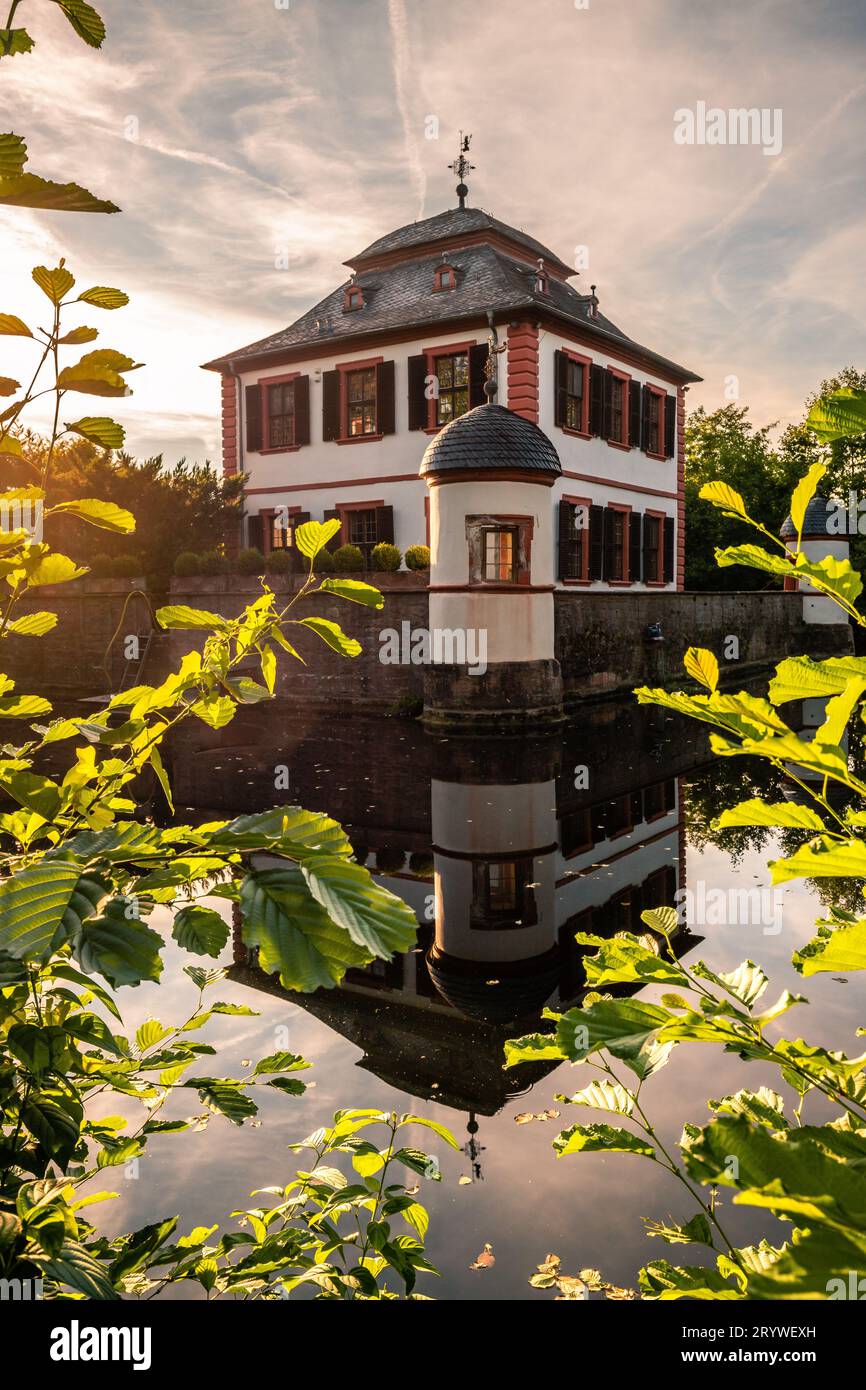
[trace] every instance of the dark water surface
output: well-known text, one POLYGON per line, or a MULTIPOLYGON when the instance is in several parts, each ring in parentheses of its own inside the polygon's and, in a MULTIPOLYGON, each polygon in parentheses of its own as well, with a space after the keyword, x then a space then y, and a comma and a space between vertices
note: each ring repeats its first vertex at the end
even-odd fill
MULTIPOLYGON (((305 720, 295 711, 241 712, 221 735, 189 729, 171 751, 173 781, 181 819, 223 819, 285 801, 327 811, 347 826, 358 856, 418 912, 418 951, 349 976, 341 989, 291 997, 258 971, 238 943, 225 954, 233 975, 212 996, 258 1008, 259 1017, 215 1018, 198 1037, 218 1048, 204 1071, 230 1077, 251 1060, 283 1048, 301 1053, 314 1064, 302 1099, 260 1089, 260 1126, 237 1128, 215 1115, 204 1132, 151 1138, 136 1179, 110 1168, 104 1176, 120 1196, 98 1214, 112 1234, 179 1212, 180 1232, 217 1221, 231 1228, 230 1211, 255 1204, 254 1188, 287 1183, 303 1161, 286 1149, 345 1107, 378 1107, 430 1116, 450 1127, 464 1149, 456 1154, 421 1128, 410 1141, 439 1155, 444 1180, 422 1183, 418 1198, 429 1210, 428 1255, 444 1277, 422 1278, 421 1291, 440 1298, 545 1299, 526 1282, 548 1251, 561 1255, 566 1273, 594 1266, 613 1282, 633 1286, 640 1264, 653 1257, 702 1262, 698 1247, 668 1247, 646 1236, 640 1217, 687 1219, 695 1210, 680 1185, 651 1163, 631 1155, 554 1157, 551 1140, 570 1123, 610 1118, 555 1102, 557 1092, 573 1092, 598 1074, 568 1065, 503 1072, 503 1040, 535 1029, 542 1006, 567 1007, 580 1001, 583 977, 575 931, 610 933, 639 926, 639 912, 689 889, 691 911, 678 945, 685 957, 725 971, 750 956, 769 973, 768 1004, 786 987, 807 995, 812 1006, 790 1013, 769 1030, 856 1052, 855 1028, 862 1020, 862 984, 820 976, 803 983, 789 958, 811 935, 822 906, 811 889, 796 884, 771 901, 766 863, 778 849, 762 832, 708 833, 711 816, 763 785, 759 768, 707 766, 706 732, 656 712, 612 704, 580 716, 566 733, 543 739, 486 741, 434 738, 409 721, 305 720), (715 893, 740 889, 752 893, 719 915, 715 893), (495 1266, 480 1272, 469 1269, 486 1242, 493 1247, 495 1266), (558 1108, 560 1119, 517 1124, 515 1115, 558 1108)), ((704 1045, 687 1044, 645 1088, 641 1100, 666 1143, 675 1144, 685 1122, 707 1122, 706 1099, 779 1081, 776 1073, 704 1045)), ((194 960, 168 940, 162 983, 119 992, 128 1032, 150 1015, 177 1024, 193 1009, 197 993, 180 968, 194 960)), ((742 1242, 782 1233, 778 1222, 724 1202, 728 1233, 742 1242)), ((197 1113, 193 1092, 165 1107, 162 1116, 197 1113)), ((167 910, 152 921, 169 935, 167 910)))

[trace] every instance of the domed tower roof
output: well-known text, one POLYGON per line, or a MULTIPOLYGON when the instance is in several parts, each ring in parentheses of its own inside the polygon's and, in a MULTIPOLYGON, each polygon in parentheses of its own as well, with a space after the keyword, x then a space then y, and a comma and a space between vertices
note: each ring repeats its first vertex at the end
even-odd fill
POLYGON ((425 452, 420 471, 422 477, 482 471, 524 473, 528 472, 546 475, 550 482, 563 471, 554 445, 538 426, 503 406, 486 403, 453 420, 436 435, 425 452))
MULTIPOLYGON (((829 535, 839 534, 828 527, 828 517, 838 509, 844 508, 844 504, 835 500, 815 495, 808 504, 804 519, 802 531, 803 538, 825 538, 829 535)), ((789 514, 784 521, 780 531, 781 538, 785 540, 796 539, 797 530, 789 514)))
POLYGON ((426 958, 430 977, 439 994, 461 1014, 467 1018, 498 1024, 515 1022, 538 1014, 558 985, 561 971, 559 952, 553 949, 540 957, 516 964, 464 962, 433 952, 426 958))

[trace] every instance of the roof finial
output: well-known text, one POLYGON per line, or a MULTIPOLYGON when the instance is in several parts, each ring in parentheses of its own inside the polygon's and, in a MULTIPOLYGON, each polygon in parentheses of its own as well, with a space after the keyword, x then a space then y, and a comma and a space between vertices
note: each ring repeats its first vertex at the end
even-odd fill
POLYGON ((456 191, 458 195, 460 208, 464 209, 469 190, 464 180, 467 173, 474 170, 475 166, 470 163, 468 157, 472 135, 465 135, 461 129, 460 134, 458 158, 448 166, 454 174, 458 177, 459 181, 456 191))

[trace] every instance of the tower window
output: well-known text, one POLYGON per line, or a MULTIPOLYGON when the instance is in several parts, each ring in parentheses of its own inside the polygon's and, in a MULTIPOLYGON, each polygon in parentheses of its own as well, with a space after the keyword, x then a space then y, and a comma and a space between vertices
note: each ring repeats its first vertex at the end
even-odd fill
POLYGON ((344 293, 343 312, 349 312, 360 309, 364 306, 363 290, 358 286, 350 285, 345 288, 344 293))
POLYGON ((483 577, 485 581, 499 583, 514 583, 516 578, 517 529, 512 526, 494 529, 486 529, 484 533, 484 546, 483 577))
POLYGON ((471 585, 528 585, 530 581, 530 557, 533 523, 530 517, 471 516, 466 518, 466 530, 469 553, 469 581, 471 585))

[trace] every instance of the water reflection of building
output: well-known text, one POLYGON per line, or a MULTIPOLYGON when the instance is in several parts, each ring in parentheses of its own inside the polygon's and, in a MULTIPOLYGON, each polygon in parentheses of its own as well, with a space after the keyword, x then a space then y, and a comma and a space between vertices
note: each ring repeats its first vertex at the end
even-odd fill
MULTIPOLYGON (((396 844, 393 830, 383 844, 371 827, 351 827, 354 844, 365 843, 368 867, 413 907, 420 921, 417 951, 347 974, 341 988, 292 999, 357 1045, 364 1055, 359 1065, 401 1090, 474 1113, 491 1114, 549 1070, 549 1065, 502 1071, 504 1040, 537 1027, 542 1007, 570 1007, 584 991, 581 949, 573 938, 580 929, 611 935, 622 930, 643 930, 639 914, 647 907, 673 902, 676 889, 684 886, 684 837, 677 775, 664 776, 652 756, 644 760, 639 786, 622 758, 594 760, 585 746, 580 767, 588 770, 588 786, 572 771, 575 752, 557 738, 519 741, 431 741, 428 781, 415 783, 413 796, 429 798, 430 828, 426 845, 396 844)), ((238 938, 234 977, 278 995, 281 986, 258 969, 238 938)))

